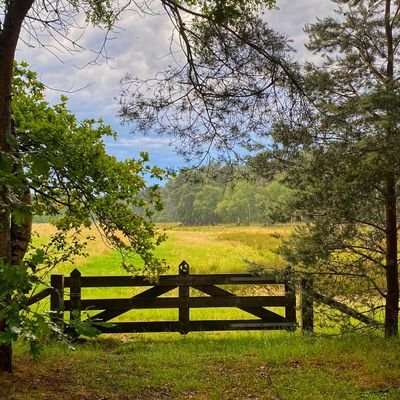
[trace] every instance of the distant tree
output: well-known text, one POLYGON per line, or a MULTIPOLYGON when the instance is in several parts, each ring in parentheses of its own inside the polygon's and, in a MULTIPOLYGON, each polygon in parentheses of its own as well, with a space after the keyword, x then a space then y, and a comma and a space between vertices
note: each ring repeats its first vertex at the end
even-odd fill
POLYGON ((306 88, 313 112, 309 120, 287 120, 275 125, 273 133, 277 145, 275 152, 264 154, 266 159, 283 161, 291 186, 295 188, 295 208, 309 223, 300 229, 287 250, 288 257, 310 272, 319 272, 335 295, 361 302, 372 311, 379 309, 380 300, 384 303, 385 317, 385 336, 398 336, 399 288, 398 249, 400 162, 399 108, 400 54, 400 5, 399 1, 335 0, 337 17, 320 20, 306 28, 309 38, 308 48, 321 58, 322 64, 306 66, 306 88))
POLYGON ((289 205, 293 200, 293 191, 283 184, 276 178, 274 180, 270 181, 264 186, 259 187, 255 195, 255 203, 257 204, 259 216, 258 217, 259 222, 266 224, 283 223, 291 221, 292 217, 289 205))
POLYGON ((213 225, 219 222, 220 218, 216 212, 217 205, 222 198, 224 193, 224 188, 216 185, 215 183, 213 184, 209 183, 201 186, 201 190, 196 194, 195 200, 193 204, 193 211, 196 223, 202 225, 213 225))
POLYGON ((256 188, 254 184, 250 182, 241 180, 243 181, 236 182, 231 188, 227 188, 224 198, 218 205, 217 212, 225 222, 235 223, 242 225, 248 225, 252 222, 257 221, 257 216, 255 198, 256 188))
MULTIPOLYGON (((287 187, 275 181, 271 182, 259 177, 255 177, 251 180, 247 180, 242 177, 232 178, 231 172, 223 165, 213 165, 212 170, 213 176, 210 176, 210 168, 205 168, 195 171, 183 171, 173 178, 169 180, 161 190, 164 207, 162 211, 156 215, 157 221, 163 222, 174 221, 189 225, 205 225, 223 222, 228 223, 242 224, 257 223, 267 224, 290 221, 290 215, 286 206, 292 193, 287 187)), ((246 175, 251 175, 249 170, 246 175)))

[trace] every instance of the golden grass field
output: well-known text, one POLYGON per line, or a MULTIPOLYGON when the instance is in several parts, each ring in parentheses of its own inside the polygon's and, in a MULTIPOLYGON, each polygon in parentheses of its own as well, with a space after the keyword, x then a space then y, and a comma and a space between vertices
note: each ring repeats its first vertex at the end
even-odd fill
MULTIPOLYGON (((156 249, 156 255, 166 261, 170 268, 169 273, 176 273, 179 263, 185 259, 189 264, 193 273, 216 273, 244 271, 247 265, 247 261, 256 262, 271 268, 279 268, 284 266, 284 260, 275 253, 282 238, 287 238, 293 228, 289 225, 269 227, 253 226, 228 226, 194 227, 171 226, 161 225, 159 229, 165 231, 168 239, 156 249)), ((74 265, 62 265, 57 272, 67 273, 76 267, 84 274, 101 275, 110 275, 121 274, 125 271, 119 268, 120 259, 118 254, 107 246, 96 229, 88 229, 83 232, 84 236, 91 235, 97 239, 89 243, 87 250, 89 254, 88 258, 77 258, 74 265)), ((56 230, 51 224, 34 224, 35 241, 44 241, 56 230)), ((136 261, 140 266, 140 260, 136 261)))

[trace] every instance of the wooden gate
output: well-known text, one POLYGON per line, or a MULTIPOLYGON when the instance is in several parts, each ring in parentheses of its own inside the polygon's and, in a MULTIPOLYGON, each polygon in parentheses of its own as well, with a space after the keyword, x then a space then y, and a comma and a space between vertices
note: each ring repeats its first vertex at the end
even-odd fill
POLYGON ((161 275, 156 283, 151 283, 146 277, 112 276, 82 276, 76 268, 68 278, 61 275, 51 275, 51 285, 54 289, 51 295, 51 310, 58 321, 63 320, 65 311, 70 311, 70 318, 80 318, 83 310, 100 312, 89 317, 93 321, 107 322, 132 309, 153 309, 174 308, 179 310, 179 317, 177 321, 156 321, 114 322, 98 328, 104 333, 159 332, 179 332, 183 334, 194 331, 257 330, 295 330, 297 326, 296 319, 296 299, 295 288, 289 274, 284 274, 280 277, 270 277, 247 274, 190 274, 188 264, 184 261, 179 265, 179 275, 161 275), (251 315, 250 319, 230 320, 190 320, 190 309, 210 307, 235 307, 251 315), (82 299, 82 288, 107 287, 150 287, 130 298, 82 299), (220 285, 255 285, 259 286, 280 285, 283 295, 240 296, 226 289, 220 287, 220 285), (178 297, 159 297, 175 289, 178 289, 178 297), (70 300, 64 300, 64 288, 70 288, 70 300), (200 296, 191 296, 191 288, 203 294, 200 296), (284 316, 277 312, 277 308, 284 311, 284 316))

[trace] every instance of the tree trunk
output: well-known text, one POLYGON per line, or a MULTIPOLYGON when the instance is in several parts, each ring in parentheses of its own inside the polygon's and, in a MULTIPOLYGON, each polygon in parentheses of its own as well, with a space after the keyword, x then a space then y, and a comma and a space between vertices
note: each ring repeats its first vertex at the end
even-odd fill
POLYGON ((399 290, 398 264, 397 259, 397 226, 396 203, 395 180, 395 174, 389 174, 387 178, 387 199, 385 207, 386 221, 386 277, 387 293, 385 309, 385 337, 398 336, 399 290))
MULTIPOLYGON (((386 231, 386 278, 387 292, 385 310, 385 337, 398 336, 399 289, 399 285, 397 253, 397 217, 396 208, 397 204, 396 189, 396 178, 395 169, 390 159, 388 159, 388 167, 386 179, 386 194, 385 209, 386 231)), ((389 98, 396 98, 394 71, 394 52, 393 27, 391 17, 391 0, 385 0, 385 14, 384 18, 386 39, 387 42, 386 89, 389 98)), ((391 124, 387 131, 387 145, 389 149, 392 147, 391 138, 396 135, 395 128, 397 121, 396 117, 398 110, 394 108, 392 102, 388 101, 387 116, 391 124)))
MULTIPOLYGON (((10 154, 11 149, 7 141, 7 136, 10 132, 11 124, 11 88, 14 58, 22 24, 29 10, 32 6, 34 0, 15 0, 8 3, 0 32, 0 152, 4 155, 10 154)), ((11 264, 11 215, 6 182, 0 183, 0 259, 6 264, 11 264)), ((0 348, 0 371, 6 371, 11 372, 12 368, 12 352, 11 345, 2 345, 0 348)), ((6 321, 0 319, 0 332, 6 329, 6 321)))
MULTIPOLYGON (((6 139, 10 129, 10 122, 11 112, 10 108, 11 92, 10 87, 11 79, 11 75, 7 74, 6 69, 6 58, 1 53, 0 62, 0 151, 6 155, 10 153, 10 149, 6 139)), ((7 194, 8 188, 3 182, 0 186, 0 259, 5 264, 11 264, 11 219, 10 206, 8 203, 7 194)), ((12 367, 11 363, 12 353, 11 345, 0 345, 0 371, 12 372, 12 367)), ((0 333, 6 329, 6 321, 0 319, 0 333)), ((3 42, 0 40, 0 53, 3 49, 3 42)))

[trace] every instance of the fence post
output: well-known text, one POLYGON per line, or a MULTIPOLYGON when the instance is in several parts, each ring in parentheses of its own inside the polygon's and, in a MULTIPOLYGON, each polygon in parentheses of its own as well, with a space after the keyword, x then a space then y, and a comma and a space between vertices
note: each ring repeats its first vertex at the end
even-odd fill
POLYGON ((188 280, 189 274, 189 265, 186 261, 182 261, 179 267, 179 312, 180 334, 187 334, 189 331, 189 326, 188 326, 190 318, 189 301, 189 284, 188 280))
MULTIPOLYGON (((288 266, 285 271, 285 295, 286 299, 285 314, 286 321, 296 324, 296 291, 294 275, 294 271, 291 266, 288 266)), ((297 327, 293 327, 288 329, 295 331, 297 327)))
POLYGON ((309 333, 313 333, 314 329, 314 321, 313 298, 312 294, 313 290, 313 281, 312 276, 308 275, 301 279, 301 305, 302 333, 304 334, 309 333))
POLYGON ((81 316, 81 274, 78 269, 74 269, 70 275, 71 280, 70 289, 70 306, 71 304, 70 313, 70 321, 76 320, 80 322, 81 316))
POLYGON ((64 329, 64 275, 60 274, 55 274, 51 276, 50 284, 53 289, 50 296, 50 302, 51 320, 62 332, 64 329))

